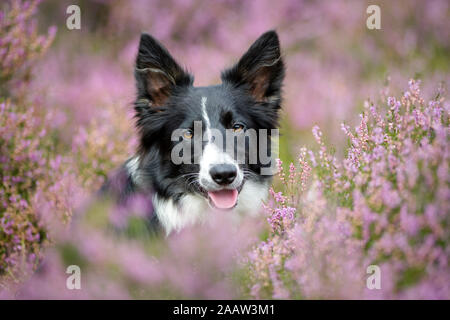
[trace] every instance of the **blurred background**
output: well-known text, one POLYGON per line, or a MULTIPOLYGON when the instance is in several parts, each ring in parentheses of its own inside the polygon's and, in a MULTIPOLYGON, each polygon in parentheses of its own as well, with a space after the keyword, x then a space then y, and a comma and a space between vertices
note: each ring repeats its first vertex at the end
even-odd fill
POLYGON ((118 107, 114 111, 122 120, 121 128, 132 127, 132 123, 123 117, 131 111, 130 104, 134 97, 133 65, 140 33, 148 32, 161 41, 180 63, 195 74, 195 85, 203 86, 218 83, 221 70, 235 62, 258 36, 270 29, 278 30, 287 67, 284 94, 285 98, 282 129, 281 158, 288 160, 298 153, 298 148, 303 145, 311 146, 311 126, 318 124, 331 139, 331 144, 338 145, 344 141, 340 131, 340 122, 345 121, 352 124, 365 99, 376 96, 389 79, 400 90, 409 78, 421 78, 425 93, 438 82, 449 80, 450 52, 449 0, 417 1, 376 1, 381 9, 381 30, 369 30, 366 26, 368 1, 327 1, 283 0, 275 2, 269 0, 251 1, 222 0, 218 1, 184 0, 164 1, 78 1, 81 11, 81 30, 67 30, 65 9, 74 1, 45 1, 39 6, 38 21, 43 31, 53 24, 58 27, 55 42, 41 64, 35 90, 47 89, 45 105, 54 109, 57 124, 64 128, 67 137, 72 137, 80 126, 84 126, 113 105, 118 107))

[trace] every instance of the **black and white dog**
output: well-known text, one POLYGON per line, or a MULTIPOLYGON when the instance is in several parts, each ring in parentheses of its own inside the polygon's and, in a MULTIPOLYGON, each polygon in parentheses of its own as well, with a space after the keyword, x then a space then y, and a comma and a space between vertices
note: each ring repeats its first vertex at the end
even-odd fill
POLYGON ((285 69, 281 55, 278 37, 275 31, 269 31, 258 38, 235 66, 222 72, 222 84, 205 87, 193 87, 193 76, 180 67, 163 46, 147 33, 141 35, 136 63, 135 75, 137 88, 135 107, 140 143, 136 155, 127 161, 115 177, 109 180, 104 188, 124 202, 133 194, 139 193, 151 198, 153 215, 152 222, 162 227, 166 234, 205 219, 212 208, 226 210, 238 215, 258 212, 262 202, 267 196, 272 175, 261 173, 268 164, 261 161, 261 145, 269 146, 264 155, 271 153, 272 130, 277 128, 281 99, 281 90, 285 69), (225 148, 231 140, 235 141, 244 136, 244 145, 225 148), (237 161, 238 154, 242 156, 241 161, 237 161))

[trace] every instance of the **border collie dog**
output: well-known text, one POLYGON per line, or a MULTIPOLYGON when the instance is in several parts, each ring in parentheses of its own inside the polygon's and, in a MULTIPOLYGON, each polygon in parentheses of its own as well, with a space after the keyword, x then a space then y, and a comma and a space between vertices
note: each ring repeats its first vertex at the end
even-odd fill
POLYGON ((193 87, 193 76, 179 66, 162 44, 146 33, 141 35, 135 68, 137 95, 135 103, 136 121, 140 143, 136 155, 128 160, 105 185, 103 189, 123 203, 137 194, 147 197, 152 205, 151 225, 158 225, 168 234, 205 219, 213 210, 229 210, 232 215, 252 214, 259 211, 262 202, 267 196, 272 174, 261 174, 266 165, 258 155, 263 141, 269 150, 263 151, 270 154, 271 133, 277 126, 281 101, 281 90, 285 69, 281 55, 278 37, 275 31, 269 31, 260 36, 234 66, 221 73, 222 84, 204 87, 193 87), (237 140, 244 136, 244 147, 234 146, 231 151, 225 148, 231 140, 237 140), (174 155, 182 157, 184 161, 174 161, 174 155), (237 161, 237 154, 243 155, 243 161, 237 161), (255 133, 253 141, 249 141, 251 131, 255 133), (264 136, 260 134, 265 130, 269 133, 264 136), (252 163, 251 158, 257 158, 252 163))

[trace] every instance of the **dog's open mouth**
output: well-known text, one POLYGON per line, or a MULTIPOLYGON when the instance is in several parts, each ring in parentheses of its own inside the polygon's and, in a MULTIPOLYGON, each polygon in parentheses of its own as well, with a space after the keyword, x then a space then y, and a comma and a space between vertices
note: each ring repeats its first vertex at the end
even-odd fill
POLYGON ((223 190, 215 191, 209 191, 207 192, 210 202, 215 208, 220 209, 231 209, 235 207, 237 203, 238 198, 238 194, 239 194, 237 189, 221 189, 223 190))

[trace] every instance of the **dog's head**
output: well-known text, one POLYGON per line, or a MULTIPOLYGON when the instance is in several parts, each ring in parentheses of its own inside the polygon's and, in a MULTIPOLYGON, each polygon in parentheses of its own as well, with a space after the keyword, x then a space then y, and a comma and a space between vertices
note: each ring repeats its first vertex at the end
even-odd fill
POLYGON ((137 88, 137 99, 135 105, 138 129, 140 134, 139 167, 141 174, 161 196, 178 198, 187 192, 202 195, 216 208, 225 209, 233 208, 236 204, 241 190, 246 181, 251 180, 261 182, 271 177, 261 174, 261 170, 268 164, 261 160, 261 153, 265 157, 270 156, 271 130, 276 128, 281 101, 281 88, 284 75, 284 66, 280 52, 279 40, 275 31, 269 31, 256 40, 249 49, 233 67, 224 71, 221 76, 222 84, 208 87, 194 87, 192 76, 179 65, 159 42, 147 34, 142 34, 137 57, 135 73, 137 88), (260 150, 265 145, 269 150, 260 150))

